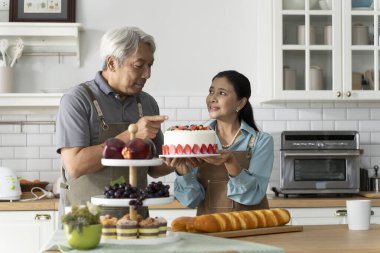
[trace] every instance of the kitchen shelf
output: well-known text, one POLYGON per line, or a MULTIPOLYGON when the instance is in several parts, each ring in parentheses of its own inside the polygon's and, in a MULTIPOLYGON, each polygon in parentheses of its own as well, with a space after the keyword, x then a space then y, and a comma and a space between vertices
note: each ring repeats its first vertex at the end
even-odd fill
POLYGON ((59 107, 60 100, 63 94, 61 93, 2 93, 0 96, 0 107, 59 107))
POLYGON ((80 23, 40 23, 18 22, 0 22, 0 30, 1 38, 9 40, 10 45, 14 45, 17 38, 22 38, 24 42, 24 48, 23 55, 40 56, 56 56, 60 59, 63 56, 73 56, 77 58, 77 65, 80 66, 80 58, 79 35, 82 27, 80 23))

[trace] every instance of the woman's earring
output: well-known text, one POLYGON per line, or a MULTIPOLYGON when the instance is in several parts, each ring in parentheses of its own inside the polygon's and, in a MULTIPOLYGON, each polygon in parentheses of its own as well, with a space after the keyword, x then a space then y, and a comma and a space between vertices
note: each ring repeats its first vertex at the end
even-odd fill
POLYGON ((239 108, 237 108, 236 111, 237 114, 239 112, 239 108))

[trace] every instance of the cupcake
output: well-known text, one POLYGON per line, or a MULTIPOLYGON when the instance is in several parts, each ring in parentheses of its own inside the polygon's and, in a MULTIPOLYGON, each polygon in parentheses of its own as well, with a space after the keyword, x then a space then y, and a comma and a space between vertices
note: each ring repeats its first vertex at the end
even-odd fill
POLYGON ((159 237, 166 237, 167 227, 167 220, 165 218, 161 217, 156 217, 155 220, 158 221, 159 225, 159 237))
MULTIPOLYGON (((136 220, 138 223, 142 221, 144 219, 142 215, 138 214, 137 215, 137 220, 136 220)), ((130 218, 130 214, 126 214, 120 219, 124 219, 133 220, 130 218)))
POLYGON ((149 217, 143 220, 139 223, 139 238, 143 239, 152 238, 158 238, 159 236, 159 222, 154 219, 149 217))
POLYGON ((137 221, 135 221, 128 219, 123 218, 119 220, 118 221, 116 225, 117 237, 118 240, 120 240, 137 239, 138 235, 138 225, 137 221))
POLYGON ((117 239, 116 228, 117 218, 109 215, 103 215, 105 216, 100 216, 100 222, 102 225, 102 239, 117 239))

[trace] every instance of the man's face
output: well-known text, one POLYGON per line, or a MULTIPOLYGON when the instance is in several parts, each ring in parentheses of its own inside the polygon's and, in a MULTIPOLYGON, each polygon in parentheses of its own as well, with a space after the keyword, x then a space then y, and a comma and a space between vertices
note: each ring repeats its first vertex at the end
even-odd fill
POLYGON ((115 68, 112 74, 112 78, 109 82, 113 90, 121 95, 133 95, 141 92, 144 86, 146 81, 150 78, 151 74, 151 67, 154 61, 154 56, 153 51, 150 46, 146 43, 140 43, 137 51, 133 54, 127 57, 124 61, 121 66, 114 64, 115 68))

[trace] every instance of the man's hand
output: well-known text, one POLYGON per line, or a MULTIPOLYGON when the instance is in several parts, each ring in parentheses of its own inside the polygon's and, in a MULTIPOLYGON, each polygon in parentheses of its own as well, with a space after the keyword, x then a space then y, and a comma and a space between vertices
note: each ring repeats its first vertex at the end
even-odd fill
POLYGON ((151 139, 155 138, 160 129, 161 123, 168 119, 168 116, 164 115, 157 115, 153 116, 145 116, 139 119, 137 123, 136 123, 138 127, 138 131, 136 135, 136 137, 143 139, 147 138, 151 139))

